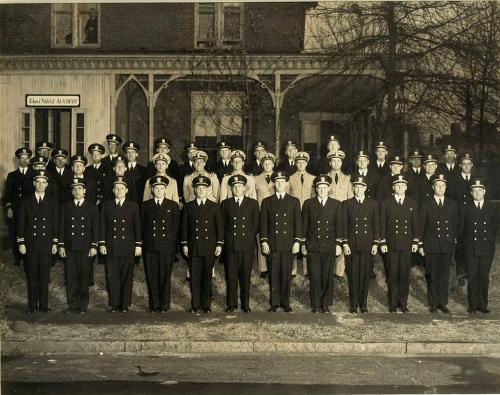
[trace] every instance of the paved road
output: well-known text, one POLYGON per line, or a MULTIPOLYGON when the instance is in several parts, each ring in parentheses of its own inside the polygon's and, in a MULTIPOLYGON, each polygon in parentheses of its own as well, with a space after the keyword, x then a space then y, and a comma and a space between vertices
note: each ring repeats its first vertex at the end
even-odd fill
POLYGON ((166 357, 82 356, 66 356, 10 357, 2 359, 2 394, 124 394, 233 394, 287 394, 374 393, 500 393, 500 360, 492 357, 398 357, 319 355, 274 355, 173 356, 166 357))

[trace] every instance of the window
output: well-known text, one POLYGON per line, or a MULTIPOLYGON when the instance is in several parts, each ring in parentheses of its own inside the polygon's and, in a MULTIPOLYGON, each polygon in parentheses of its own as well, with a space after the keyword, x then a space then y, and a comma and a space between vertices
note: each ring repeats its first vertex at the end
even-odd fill
POLYGON ((100 9, 99 4, 93 3, 78 4, 64 3, 57 3, 52 5, 52 46, 60 48, 91 47, 98 47, 100 44, 100 9))
POLYGON ((84 155, 85 153, 85 124, 84 113, 77 113, 76 116, 76 154, 79 155, 84 155))
POLYGON ((27 148, 31 147, 30 146, 30 139, 31 127, 30 129, 31 121, 31 113, 28 111, 24 112, 24 110, 21 114, 21 135, 20 142, 21 140, 21 145, 27 148))
POLYGON ((202 149, 206 150, 213 159, 215 159, 216 153, 216 144, 223 140, 227 142, 236 149, 242 146, 243 114, 243 95, 239 92, 192 92, 192 136, 197 145, 202 149))
POLYGON ((243 14, 243 3, 197 3, 195 6, 195 48, 226 47, 233 47, 241 45, 242 40, 243 14))

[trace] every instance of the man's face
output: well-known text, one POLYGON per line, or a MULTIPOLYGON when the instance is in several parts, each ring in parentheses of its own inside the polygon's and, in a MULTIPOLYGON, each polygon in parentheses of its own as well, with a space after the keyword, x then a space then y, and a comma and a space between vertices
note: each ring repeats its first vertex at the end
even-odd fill
POLYGON ((359 184, 355 184, 353 187, 354 193, 357 198, 362 198, 364 197, 366 192, 367 186, 359 184))
POLYGON ((117 162, 114 167, 115 173, 118 176, 123 176, 127 168, 125 164, 125 163, 121 162, 117 162))
POLYGON ((18 159, 19 165, 21 167, 27 167, 29 164, 29 156, 27 155, 21 154, 18 159))
POLYGON ((362 156, 358 158, 356 162, 359 169, 364 170, 366 170, 368 166, 369 162, 369 159, 363 156, 362 156))
POLYGON ((437 163, 435 162, 428 162, 424 164, 424 169, 427 175, 428 174, 434 174, 437 168, 437 163))
POLYGON ((454 162, 456 158, 456 153, 452 151, 446 151, 444 155, 444 156, 446 163, 450 163, 450 164, 454 162))
POLYGON ((276 192, 281 193, 285 192, 286 188, 286 180, 281 178, 275 180, 274 184, 276 192))
POLYGON ((464 159, 463 161, 462 159, 460 166, 464 174, 470 174, 471 171, 473 167, 473 165, 472 161, 468 159, 464 159))
POLYGON ((266 160, 262 163, 263 171, 267 173, 271 173, 273 171, 274 167, 274 162, 271 160, 266 160))
POLYGON ((406 190, 407 190, 407 184, 402 182, 398 182, 394 184, 393 185, 393 191, 394 191, 396 195, 404 195, 406 190))
POLYGON ((243 167, 244 163, 242 158, 238 157, 234 157, 231 162, 234 170, 237 171, 241 171, 243 167))
POLYGON ((474 201, 480 201, 484 199, 485 195, 486 192, 484 188, 476 187, 474 188, 472 188, 471 192, 472 198, 473 196, 474 201))
POLYGON ((316 186, 316 191, 317 195, 321 198, 325 198, 328 197, 329 192, 330 188, 328 185, 324 184, 321 184, 316 186))
POLYGON ((128 188, 123 184, 115 184, 113 188, 113 192, 115 196, 117 199, 121 199, 125 198, 127 191, 128 193, 128 188))
POLYGON ((293 159, 295 155, 297 152, 297 148, 294 146, 288 146, 285 151, 286 154, 289 159, 293 159))
POLYGON ((240 198, 244 196, 245 191, 245 187, 244 185, 240 183, 236 183, 231 186, 231 189, 233 196, 240 198))
POLYGON ((401 174, 402 168, 403 170, 403 165, 394 163, 389 165, 391 166, 390 167, 392 174, 397 175, 397 174, 401 174))
POLYGON ((157 173, 163 174, 165 173, 168 166, 166 161, 161 160, 157 160, 155 163, 155 167, 157 171, 157 173))
POLYGON ((63 168, 65 166, 66 162, 66 158, 61 156, 57 156, 54 160, 54 162, 57 168, 63 168))
POLYGON ((72 170, 75 175, 81 175, 84 173, 85 165, 81 162, 74 162, 72 165, 72 170))
POLYGON ((118 150, 118 144, 114 142, 108 142, 108 146, 110 154, 116 154, 118 150))
POLYGON ((432 186, 435 195, 439 197, 443 197, 445 195, 446 187, 446 182, 442 181, 435 181, 432 186))
POLYGON ((262 147, 257 147, 254 151, 255 158, 259 160, 263 158, 266 152, 264 148, 262 147))
POLYGON ((92 162, 95 164, 99 164, 101 162, 102 158, 102 153, 100 151, 96 150, 95 150, 91 152, 92 162))
POLYGON ((420 168, 421 166, 421 159, 416 157, 413 157, 412 159, 411 157, 409 161, 413 168, 420 168))
POLYGON ((196 170, 196 171, 200 172, 204 171, 205 165, 206 163, 204 159, 199 158, 194 161, 194 166, 196 170))
POLYGON ((37 171, 38 170, 46 170, 46 166, 47 165, 40 163, 33 165, 33 170, 37 171))
POLYGON ((196 196, 198 199, 202 199, 206 198, 208 192, 208 188, 206 186, 202 185, 197 185, 199 186, 196 186, 194 191, 196 196))
POLYGON ((330 166, 332 170, 336 171, 340 171, 342 164, 342 160, 339 158, 331 158, 330 161, 330 166))
POLYGON ((128 161, 130 162, 134 162, 136 161, 138 156, 138 152, 136 150, 132 149, 128 149, 126 152, 126 156, 128 161))
POLYGON ((376 155, 378 160, 381 161, 385 160, 386 156, 387 156, 388 152, 385 148, 378 148, 376 151, 376 155))
POLYGON ((38 177, 40 178, 36 178, 33 182, 36 192, 41 193, 45 192, 46 189, 48 185, 48 181, 44 178, 38 177))
POLYGON ((329 141, 327 145, 327 150, 330 152, 338 151, 340 149, 340 145, 338 141, 334 140, 330 141, 329 141))
POLYGON ((229 148, 225 147, 221 148, 219 150, 220 159, 225 160, 229 159, 231 151, 229 148))
POLYGON ((85 191, 86 193, 85 187, 81 185, 77 185, 72 188, 72 196, 76 199, 80 200, 81 199, 85 196, 85 191))
POLYGON ((170 151, 170 146, 169 148, 168 144, 159 144, 156 149, 157 153, 159 153, 168 154, 170 151))
POLYGON ((45 158, 49 158, 50 154, 50 149, 46 148, 41 148, 37 151, 39 155, 45 158))
POLYGON ((162 184, 156 184, 152 189, 153 196, 158 199, 159 199, 165 196, 166 188, 166 186, 162 184))
POLYGON ((296 160, 295 163, 297 170, 301 172, 305 172, 308 162, 304 160, 296 160))

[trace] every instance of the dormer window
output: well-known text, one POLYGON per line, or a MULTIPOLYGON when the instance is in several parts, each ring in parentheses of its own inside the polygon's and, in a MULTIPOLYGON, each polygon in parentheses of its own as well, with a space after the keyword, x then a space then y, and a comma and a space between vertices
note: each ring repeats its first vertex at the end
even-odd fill
POLYGON ((241 45, 243 37, 243 3, 195 3, 195 26, 194 30, 195 36, 194 48, 237 47, 241 45))
POLYGON ((73 3, 57 3, 52 5, 52 48, 59 48, 96 47, 100 47, 100 9, 99 4, 93 3, 71 4, 73 3))

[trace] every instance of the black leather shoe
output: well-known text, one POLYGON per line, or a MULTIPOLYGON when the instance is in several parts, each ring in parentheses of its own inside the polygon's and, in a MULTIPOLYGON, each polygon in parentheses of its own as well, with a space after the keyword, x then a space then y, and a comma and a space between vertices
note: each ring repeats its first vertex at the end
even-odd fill
POLYGON ((389 312, 392 313, 396 313, 396 311, 397 311, 395 307, 391 307, 390 309, 389 307, 389 312))
POLYGON ((245 308, 244 308, 241 310, 245 313, 251 313, 251 308, 247 307, 245 308))
POLYGON ((369 312, 368 311, 367 307, 362 307, 361 309, 361 313, 365 314, 369 312))
POLYGON ((321 308, 323 314, 324 313, 329 313, 330 311, 328 307, 329 306, 324 306, 321 308))
POLYGON ((45 313, 50 313, 51 311, 51 309, 50 308, 46 308, 44 309, 40 309, 40 312, 45 313))
POLYGON ((277 310, 277 306, 271 306, 270 308, 269 306, 268 312, 276 312, 277 310))
POLYGON ((409 313, 409 309, 407 307, 403 307, 402 309, 401 307, 401 312, 404 313, 409 313))
POLYGON ((292 308, 290 306, 286 306, 284 307, 283 308, 284 312, 288 313, 292 312, 292 308))
POLYGON ((107 310, 109 311, 107 312, 111 313, 115 313, 120 312, 120 309, 117 307, 113 307, 107 310))
POLYGON ((129 307, 128 306, 124 306, 121 308, 121 312, 125 312, 124 313, 129 311, 129 307))
POLYGON ((476 314, 476 309, 470 308, 467 310, 468 314, 476 314))
POLYGON ((450 314, 451 313, 448 307, 446 306, 440 306, 440 310, 444 313, 446 314, 450 314))
POLYGON ((187 312, 195 314, 199 314, 199 309, 195 308, 192 308, 187 312))
POLYGON ((316 307, 313 307, 312 309, 312 313, 319 313, 320 311, 320 309, 316 307))
POLYGON ((349 310, 349 313, 354 314, 358 313, 357 312, 357 308, 352 308, 352 306, 349 310))
POLYGON ((34 312, 36 311, 32 310, 29 309, 25 311, 25 314, 32 315, 30 314, 34 314, 34 312))
POLYGON ((204 308, 203 311, 205 314, 208 314, 212 312, 211 308, 204 308))
POLYGON ((438 311, 436 307, 430 307, 429 312, 433 314, 437 313, 437 311, 438 311))
POLYGON ((227 307, 225 310, 226 313, 230 313, 234 312, 235 308, 233 307, 227 307))
POLYGON ((168 309, 170 308, 166 307, 161 309, 157 312, 164 313, 166 313, 170 310, 168 309))
POLYGON ((487 309, 479 309, 477 310, 484 314, 490 314, 491 312, 491 310, 486 308, 487 309))
POLYGON ((268 273, 269 272, 261 272, 260 275, 261 278, 264 279, 267 277, 268 273))

